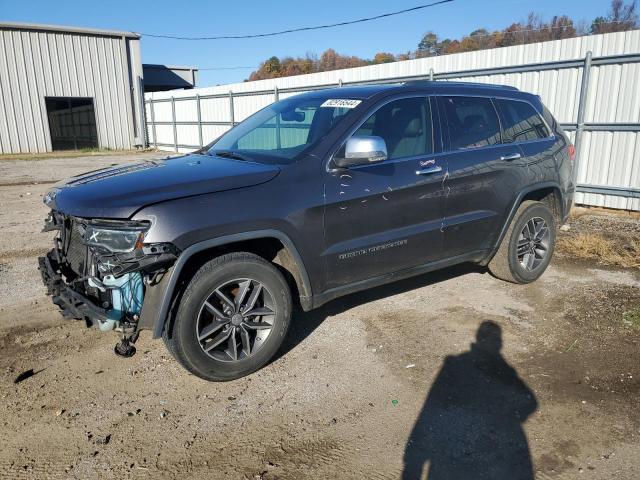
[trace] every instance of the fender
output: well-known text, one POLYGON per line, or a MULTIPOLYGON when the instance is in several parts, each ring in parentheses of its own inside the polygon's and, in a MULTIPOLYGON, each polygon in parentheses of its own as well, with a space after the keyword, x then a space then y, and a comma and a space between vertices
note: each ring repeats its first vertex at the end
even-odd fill
POLYGON ((176 286, 181 273, 188 260, 196 253, 212 248, 235 242, 270 237, 278 239, 290 252, 299 270, 302 283, 300 295, 300 301, 304 310, 310 310, 312 302, 312 294, 310 280, 305 266, 297 249, 287 235, 277 230, 267 229, 240 233, 219 237, 194 244, 183 251, 176 262, 169 271, 155 287, 147 289, 139 323, 139 329, 153 329, 153 338, 159 338, 162 334, 170 309, 176 286))
POLYGON ((513 203, 505 222, 502 227, 500 234, 494 246, 480 264, 486 266, 498 250, 515 215, 517 209, 525 196, 534 191, 549 188, 555 189, 560 194, 560 200, 561 218, 566 218, 565 205, 564 199, 565 195, 559 183, 552 181, 547 181, 531 185, 521 191, 520 192, 513 203))

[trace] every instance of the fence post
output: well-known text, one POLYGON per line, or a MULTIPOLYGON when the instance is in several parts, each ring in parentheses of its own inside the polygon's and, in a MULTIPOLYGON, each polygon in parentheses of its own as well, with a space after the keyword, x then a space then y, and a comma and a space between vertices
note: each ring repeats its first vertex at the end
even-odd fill
POLYGON ((157 143, 156 126, 155 121, 154 102, 151 98, 149 102, 150 108, 151 122, 151 126, 153 135, 153 139, 154 149, 157 149, 157 143))
POLYGON ((233 92, 229 90, 229 103, 230 123, 231 127, 233 128, 235 124, 234 107, 234 103, 233 92))
POLYGON ((138 108, 140 108, 140 126, 143 146, 147 149, 149 146, 149 134, 147 122, 147 114, 145 101, 144 94, 144 87, 141 79, 139 75, 137 78, 138 82, 138 92, 140 92, 138 103, 138 108))
POLYGON ((174 141, 174 148, 177 153, 178 151, 177 128, 176 122, 175 105, 175 98, 171 97, 172 120, 173 131, 174 141))
POLYGON ((203 145, 203 134, 202 130, 201 111, 200 95, 196 93, 196 97, 197 119, 198 127, 199 141, 199 145, 202 149, 203 145))
MULTIPOLYGON (((281 141, 280 120, 280 114, 276 115, 276 145, 277 149, 281 149, 281 141)), ((279 91, 277 86, 278 85, 274 86, 274 94, 275 102, 279 101, 279 91)))
POLYGON ((577 179, 578 171, 582 155, 582 151, 581 146, 584 127, 585 112, 589 86, 591 65, 592 63, 592 52, 588 51, 585 57, 582 75, 580 94, 577 117, 577 125, 574 142, 575 151, 575 158, 572 175, 574 186, 577 184, 577 179))
POLYGON ((434 81, 434 69, 432 68, 430 68, 429 75, 429 79, 430 81, 434 81))

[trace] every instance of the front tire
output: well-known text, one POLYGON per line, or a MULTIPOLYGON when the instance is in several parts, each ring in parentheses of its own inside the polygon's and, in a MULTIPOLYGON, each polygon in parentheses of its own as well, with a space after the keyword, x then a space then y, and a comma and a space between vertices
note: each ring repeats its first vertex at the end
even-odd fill
POLYGON ((525 201, 520 205, 498 250, 488 266, 490 272, 496 277, 509 282, 520 284, 532 283, 543 274, 552 258, 555 246, 556 236, 556 225, 554 217, 550 210, 544 203, 536 201, 525 201))
POLYGON ((203 265, 190 281, 180 302, 175 319, 170 327, 165 330, 164 339, 168 349, 180 364, 196 376, 211 381, 227 381, 245 376, 263 367, 275 354, 282 344, 289 326, 291 314, 291 293, 286 281, 275 266, 259 256, 249 253, 231 253, 214 259, 203 265))

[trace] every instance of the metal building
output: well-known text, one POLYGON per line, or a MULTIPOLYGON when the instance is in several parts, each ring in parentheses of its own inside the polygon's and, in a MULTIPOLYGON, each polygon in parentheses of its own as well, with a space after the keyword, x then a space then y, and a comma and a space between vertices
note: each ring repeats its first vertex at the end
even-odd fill
POLYGON ((53 150, 91 148, 129 149, 145 144, 143 81, 139 36, 135 33, 44 25, 0 22, 0 154, 49 152, 53 150))

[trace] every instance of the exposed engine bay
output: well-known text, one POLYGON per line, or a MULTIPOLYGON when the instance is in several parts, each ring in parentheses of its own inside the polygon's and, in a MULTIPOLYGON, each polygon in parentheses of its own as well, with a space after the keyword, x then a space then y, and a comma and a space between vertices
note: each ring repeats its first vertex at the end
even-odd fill
POLYGON ((116 347, 116 353, 123 356, 131 356, 136 351, 132 344, 136 341, 140 332, 138 323, 147 287, 155 285, 173 264, 179 255, 178 249, 172 243, 144 244, 144 237, 150 226, 148 222, 101 220, 90 220, 67 216, 52 210, 42 231, 57 231, 53 249, 44 257, 39 257, 39 266, 44 283, 55 304, 59 306, 64 317, 82 320, 89 326, 96 326, 102 331, 118 331, 123 339, 116 347))

